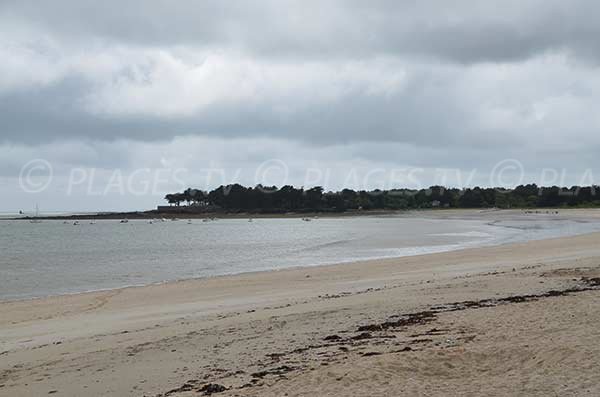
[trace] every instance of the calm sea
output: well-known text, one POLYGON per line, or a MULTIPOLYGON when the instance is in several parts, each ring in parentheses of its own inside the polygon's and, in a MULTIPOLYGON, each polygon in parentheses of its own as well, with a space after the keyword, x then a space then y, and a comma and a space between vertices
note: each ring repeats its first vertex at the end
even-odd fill
POLYGON ((122 224, 117 221, 80 222, 78 226, 60 221, 45 221, 35 224, 24 221, 0 220, 0 299, 18 299, 148 284, 166 281, 265 270, 353 261, 364 259, 405 256, 474 247, 600 231, 600 222, 549 218, 537 219, 516 218, 497 221, 493 219, 441 219, 412 216, 321 218, 306 222, 299 219, 231 219, 206 222, 195 220, 189 225, 186 220, 149 223, 142 220, 122 224))

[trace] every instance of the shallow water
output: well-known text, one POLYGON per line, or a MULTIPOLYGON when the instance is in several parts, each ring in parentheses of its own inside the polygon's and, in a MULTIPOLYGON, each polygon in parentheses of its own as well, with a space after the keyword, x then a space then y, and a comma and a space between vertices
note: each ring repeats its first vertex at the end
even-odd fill
POLYGON ((150 224, 142 220, 121 224, 115 220, 98 221, 93 225, 84 221, 78 226, 60 221, 44 221, 36 225, 25 221, 0 221, 0 299, 17 299, 147 284, 172 280, 352 261, 366 259, 403 256, 577 234, 600 230, 600 222, 582 222, 564 219, 519 219, 496 221, 485 219, 440 219, 409 216, 363 217, 321 218, 308 222, 297 219, 256 219, 252 222, 242 219, 231 219, 206 222, 195 220, 190 224, 182 220, 150 224))

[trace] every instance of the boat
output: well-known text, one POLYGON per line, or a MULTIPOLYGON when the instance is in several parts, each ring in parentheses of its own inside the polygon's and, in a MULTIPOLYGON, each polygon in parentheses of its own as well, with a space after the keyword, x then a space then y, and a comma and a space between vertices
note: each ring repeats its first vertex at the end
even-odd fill
POLYGON ((73 224, 75 226, 79 225, 79 221, 74 221, 73 224))
POLYGON ((148 220, 147 222, 148 224, 152 224, 155 222, 152 220, 148 220))
POLYGON ((187 224, 192 224, 192 220, 190 218, 187 222, 187 224))
POLYGON ((123 219, 119 222, 122 223, 128 223, 129 222, 128 219, 123 219))
POLYGON ((312 220, 309 218, 302 218, 302 221, 309 222, 312 220))
POLYGON ((90 224, 91 225, 95 225, 96 223, 96 221, 90 221, 89 225, 90 224))
POLYGON ((161 217, 161 222, 166 222, 167 220, 167 219, 163 217, 162 219, 161 217))

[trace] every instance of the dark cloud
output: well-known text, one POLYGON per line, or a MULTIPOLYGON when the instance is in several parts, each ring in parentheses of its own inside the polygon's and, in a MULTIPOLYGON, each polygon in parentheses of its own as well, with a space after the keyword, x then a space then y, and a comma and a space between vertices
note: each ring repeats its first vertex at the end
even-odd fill
POLYGON ((388 0, 367 2, 357 1, 279 1, 275 0, 251 2, 195 1, 147 1, 109 2, 60 0, 49 2, 17 0, 3 2, 0 11, 1 20, 30 26, 71 41, 104 38, 119 43, 132 43, 151 46, 190 45, 220 48, 231 47, 245 51, 270 56, 315 57, 319 58, 372 56, 378 54, 421 55, 463 63, 509 61, 527 58, 551 50, 568 50, 585 57, 598 55, 600 50, 596 38, 600 33, 597 17, 600 7, 597 2, 582 0, 566 2, 557 0, 503 1, 400 1, 388 0))
POLYGON ((86 80, 69 77, 47 87, 17 91, 0 97, 0 112, 3 116, 1 141, 26 143, 32 145, 57 140, 85 139, 90 140, 116 140, 123 137, 140 141, 168 140, 175 136, 194 135, 216 136, 222 138, 249 137, 265 137, 294 140, 316 145, 326 145, 365 141, 404 142, 428 147, 480 146, 503 142, 504 147, 519 144, 471 124, 477 109, 470 109, 459 101, 458 94, 445 85, 437 87, 419 80, 400 92, 373 95, 352 91, 331 102, 302 105, 288 114, 283 114, 276 109, 276 103, 257 104, 253 102, 218 103, 208 105, 190 115, 179 115, 175 117, 162 117, 149 112, 141 114, 110 114, 94 113, 85 108, 84 99, 92 88, 86 80))
MULTIPOLYGON (((479 1, 268 1, 246 2, 202 1, 54 1, 4 0, 0 5, 0 142, 2 149, 24 144, 31 149, 55 142, 103 142, 102 162, 89 152, 94 163, 107 167, 145 153, 144 144, 172 142, 179 136, 196 136, 223 143, 221 156, 227 158, 226 143, 237 139, 286 142, 286 149, 327 147, 343 153, 343 145, 354 146, 352 158, 385 162, 470 168, 510 156, 524 158, 543 166, 572 161, 580 167, 593 160, 600 143, 596 108, 600 97, 600 77, 597 73, 600 4, 583 0, 479 1), (105 156, 113 147, 120 154, 114 158, 105 156), (123 141, 136 142, 129 147, 123 141)), ((282 146, 257 147, 252 159, 268 158, 282 146)), ((10 174, 21 165, 13 158, 10 174)), ((85 159, 74 158, 72 163, 85 164, 85 159)), ((34 150, 21 152, 35 158, 34 150)))

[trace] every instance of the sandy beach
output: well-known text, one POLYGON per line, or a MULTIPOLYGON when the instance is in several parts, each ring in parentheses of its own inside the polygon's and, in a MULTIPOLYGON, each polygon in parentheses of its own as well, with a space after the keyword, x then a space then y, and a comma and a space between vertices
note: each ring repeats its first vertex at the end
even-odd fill
POLYGON ((54 1, 0 0, 0 397, 457 397, 600 397, 600 118, 596 109, 600 99, 600 1, 312 1, 54 1))
POLYGON ((221 396, 284 396, 496 395, 600 395, 600 329, 600 233, 579 236, 410 257, 221 277, 30 300, 0 303, 0 396, 191 396, 215 394, 221 396))

